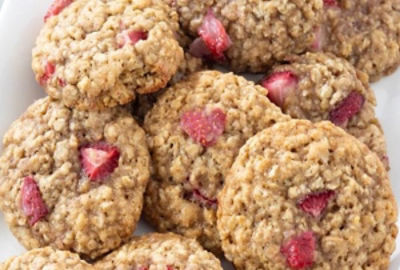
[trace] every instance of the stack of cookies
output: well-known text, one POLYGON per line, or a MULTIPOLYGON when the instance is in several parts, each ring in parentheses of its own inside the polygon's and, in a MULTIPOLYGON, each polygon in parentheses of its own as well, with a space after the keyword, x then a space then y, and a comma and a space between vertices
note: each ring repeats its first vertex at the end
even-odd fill
POLYGON ((390 167, 383 130, 375 114, 376 100, 369 83, 395 70, 400 63, 400 3, 395 0, 306 0, 217 0, 201 1, 179 0, 55 0, 44 17, 45 22, 32 53, 32 67, 37 80, 49 96, 35 102, 10 128, 3 138, 4 149, 0 158, 0 207, 11 231, 28 252, 0 264, 0 269, 131 269, 146 270, 223 269, 217 256, 223 255, 239 269, 388 269, 397 234, 397 209, 388 174, 390 167), (157 232, 141 236, 132 236, 142 214, 157 232), (232 72, 259 73, 256 83, 232 72))

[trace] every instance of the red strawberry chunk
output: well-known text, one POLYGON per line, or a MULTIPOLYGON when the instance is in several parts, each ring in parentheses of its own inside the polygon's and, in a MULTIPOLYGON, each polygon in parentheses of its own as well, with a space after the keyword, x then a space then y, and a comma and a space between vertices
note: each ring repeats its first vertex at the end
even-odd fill
POLYGON ((324 190, 326 191, 317 192, 308 194, 297 203, 297 206, 306 213, 307 213, 313 217, 317 218, 320 217, 323 212, 327 206, 329 202, 335 195, 335 191, 329 190, 324 190))
POLYGON ((127 44, 133 45, 137 43, 138 41, 142 40, 146 40, 148 37, 148 33, 143 31, 129 31, 125 30, 118 35, 117 38, 118 47, 121 48, 125 46, 127 44))
POLYGON ((292 269, 303 269, 312 266, 314 259, 314 254, 316 247, 316 241, 313 232, 305 232, 293 237, 288 241, 282 245, 280 250, 282 254, 286 257, 287 265, 292 269))
POLYGON ((330 112, 329 116, 329 120, 338 126, 345 127, 350 119, 355 115, 360 112, 364 104, 365 100, 364 96, 357 92, 357 91, 353 91, 344 99, 330 112))
POLYGON ((204 207, 209 208, 216 209, 218 204, 218 201, 219 200, 210 198, 205 195, 198 189, 194 189, 190 195, 189 194, 189 199, 195 202, 204 207))
POLYGON ((47 82, 52 76, 55 72, 56 68, 54 64, 48 61, 45 62, 44 72, 42 76, 40 77, 39 81, 40 85, 45 86, 47 82))
POLYGON ((118 166, 118 163, 120 155, 119 149, 116 147, 108 144, 104 142, 100 142, 91 144, 81 147, 80 152, 80 157, 81 165, 85 173, 91 181, 97 181, 105 178, 111 174, 118 166))
POLYGON ((217 108, 208 113, 204 110, 193 110, 185 112, 181 117, 180 125, 184 132, 188 134, 193 140, 199 143, 205 147, 209 147, 215 144, 218 138, 224 131, 226 120, 226 115, 221 109, 217 108))
POLYGON ((324 6, 327 7, 335 7, 339 6, 338 1, 336 0, 324 0, 324 6))
POLYGON ((167 266, 167 270, 174 270, 174 267, 172 266, 167 266))
POLYGON ((205 44, 211 53, 213 59, 217 61, 221 61, 225 60, 224 52, 231 46, 232 42, 223 25, 216 17, 212 9, 209 9, 207 15, 204 17, 202 25, 198 28, 198 34, 203 40, 205 44))
POLYGON ((200 58, 206 58, 210 56, 211 55, 211 51, 210 51, 205 43, 202 38, 198 37, 200 38, 196 38, 190 45, 189 49, 189 53, 195 57, 200 58))
POLYGON ((48 209, 43 200, 41 195, 40 190, 36 182, 32 177, 29 176, 24 178, 23 183, 21 190, 21 199, 22 209, 24 213, 29 219, 29 224, 32 226, 37 222, 48 214, 48 209))
POLYGON ((148 270, 148 267, 142 266, 140 266, 136 269, 141 270, 148 270))
POLYGON ((298 78, 295 74, 290 71, 282 71, 273 73, 266 78, 261 81, 261 85, 268 90, 268 97, 272 102, 281 107, 284 105, 285 100, 290 93, 297 89, 298 83, 298 78))
POLYGON ((72 3, 72 0, 55 0, 48 10, 45 16, 44 15, 44 19, 45 23, 50 17, 57 15, 66 7, 72 3))

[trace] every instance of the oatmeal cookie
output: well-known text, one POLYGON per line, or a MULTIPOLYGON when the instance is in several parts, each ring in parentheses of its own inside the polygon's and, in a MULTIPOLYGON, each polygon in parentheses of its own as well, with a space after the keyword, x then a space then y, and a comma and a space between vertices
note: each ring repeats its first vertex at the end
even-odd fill
POLYGON ((32 66, 37 80, 46 90, 49 95, 56 99, 61 99, 66 106, 82 109, 102 109, 128 103, 135 99, 136 94, 152 93, 164 87, 176 72, 183 59, 183 51, 175 37, 175 33, 178 29, 178 23, 177 14, 165 3, 159 0, 109 0, 105 1, 97 0, 76 0, 46 19, 46 23, 40 33, 32 53, 33 57, 32 66))
POLYGON ((368 75, 357 70, 347 61, 329 54, 317 53, 308 53, 301 56, 290 57, 289 64, 275 66, 265 79, 261 81, 262 85, 268 89, 268 96, 274 103, 281 107, 283 111, 294 118, 307 119, 315 122, 325 120, 329 120, 341 127, 364 143, 373 151, 377 153, 388 170, 389 166, 386 148, 386 144, 382 128, 375 114, 376 98, 368 82, 368 75))
POLYGON ((92 259, 121 245, 133 232, 141 214, 144 191, 149 178, 149 166, 150 160, 144 132, 136 123, 130 114, 129 109, 117 107, 101 112, 88 112, 69 109, 59 101, 53 101, 49 98, 44 98, 32 104, 21 117, 13 123, 3 139, 4 149, 0 161, 0 207, 12 232, 28 250, 49 245, 62 250, 70 250, 92 259))
POLYGON ((283 123, 279 123, 249 139, 238 155, 227 178, 223 189, 219 196, 220 206, 218 210, 218 230, 220 234, 223 249, 227 258, 233 261, 237 269, 388 269, 390 257, 395 248, 397 209, 387 172, 375 154, 362 143, 328 121, 313 123, 306 120, 293 120, 283 123))
POLYGON ((162 234, 153 233, 143 236, 135 237, 128 243, 117 250, 108 255, 94 265, 97 269, 110 270, 128 270, 132 269, 147 270, 159 269, 162 270, 183 270, 187 269, 198 270, 222 270, 220 261, 212 254, 204 250, 195 240, 186 238, 170 233, 162 234))
POLYGON ((324 51, 331 52, 350 61, 355 66, 359 69, 369 74, 371 81, 375 81, 383 76, 391 73, 400 65, 400 2, 396 0, 331 0, 326 2, 325 15, 325 22, 322 27, 321 32, 322 33, 320 42, 324 51))
POLYGON ((49 270, 61 270, 65 269, 78 270, 89 270, 94 269, 94 267, 81 260, 78 255, 67 251, 62 251, 56 250, 50 247, 46 247, 32 250, 23 255, 19 256, 13 257, 0 264, 0 270, 40 270, 44 269, 49 270))
POLYGON ((227 62, 230 68, 238 72, 248 71, 255 72, 265 71, 268 66, 290 54, 298 54, 311 49, 316 36, 315 29, 320 25, 323 12, 323 0, 317 0, 238 0, 234 1, 228 0, 212 0, 202 1, 176 0, 169 4, 175 7, 180 16, 180 22, 184 30, 193 37, 199 37, 192 45, 192 51, 193 55, 209 57, 220 62, 227 62))
POLYGON ((173 231, 198 240, 206 248, 216 253, 220 252, 220 242, 216 227, 216 209, 218 204, 217 196, 223 184, 225 176, 232 164, 234 159, 240 148, 249 137, 279 121, 287 121, 289 117, 281 113, 280 109, 270 102, 266 96, 265 89, 231 73, 225 74, 215 71, 205 71, 193 74, 186 80, 181 82, 170 88, 161 96, 154 107, 146 116, 144 125, 147 135, 155 173, 152 177, 145 195, 145 216, 160 232, 173 231))

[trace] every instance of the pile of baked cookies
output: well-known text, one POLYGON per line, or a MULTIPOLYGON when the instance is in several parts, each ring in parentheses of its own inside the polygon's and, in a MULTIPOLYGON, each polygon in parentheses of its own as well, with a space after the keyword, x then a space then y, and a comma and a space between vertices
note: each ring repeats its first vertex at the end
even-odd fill
POLYGON ((375 113, 376 99, 368 83, 394 71, 400 63, 400 1, 393 0, 55 0, 44 18, 45 22, 32 53, 32 67, 37 80, 50 96, 35 102, 10 128, 3 140, 4 148, 0 160, 0 207, 12 233, 30 252, 0 264, 0 269, 130 269, 146 270, 223 269, 217 257, 223 254, 239 269, 387 269, 395 247, 397 210, 388 175, 389 166, 384 135, 375 113), (143 210, 143 217, 159 232, 138 237, 132 236, 143 210), (217 63, 219 70, 262 74, 256 84, 236 74, 212 70, 217 63))

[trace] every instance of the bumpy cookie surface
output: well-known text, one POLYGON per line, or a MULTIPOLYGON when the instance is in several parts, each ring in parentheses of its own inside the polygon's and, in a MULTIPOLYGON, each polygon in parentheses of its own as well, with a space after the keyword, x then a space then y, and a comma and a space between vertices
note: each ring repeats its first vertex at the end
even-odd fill
POLYGON ((133 269, 146 270, 183 270, 187 269, 200 270, 222 270, 220 262, 214 255, 204 250, 195 240, 186 238, 171 233, 163 234, 154 233, 142 236, 135 237, 128 243, 122 247, 108 255, 94 265, 97 269, 112 270, 129 270, 133 269))
POLYGON ((78 255, 67 251, 56 250, 50 247, 46 247, 32 250, 20 256, 15 257, 11 258, 0 264, 0 270, 40 270, 44 269, 49 270, 61 270, 65 269, 82 270, 89 270, 94 269, 94 267, 81 260, 78 255))
MULTIPOLYGON (((319 26, 323 9, 323 0, 308 0, 304 1, 292 0, 238 0, 234 1, 226 0, 193 1, 187 0, 176 0, 171 3, 177 10, 180 16, 180 22, 184 29, 193 36, 203 36, 206 42, 214 43, 215 49, 219 50, 223 48, 230 67, 236 71, 247 71, 258 72, 263 71, 274 62, 281 60, 289 54, 299 54, 311 48, 315 34, 314 29, 319 26), (213 19, 208 10, 212 10, 216 18, 222 23, 222 27, 213 19), (230 38, 226 38, 226 42, 221 42, 224 31, 230 38)), ((196 46, 197 53, 203 46, 196 46)))
POLYGON ((329 120, 341 127, 364 143, 381 158, 387 168, 389 168, 385 138, 379 121, 375 115, 376 98, 368 83, 368 76, 364 73, 357 70, 347 61, 329 54, 315 53, 308 53, 298 57, 292 57, 289 64, 274 67, 270 75, 261 82, 268 89, 271 100, 281 107, 283 111, 294 118, 307 119, 315 122, 325 120, 329 120))
POLYGON ((145 217, 161 231, 173 231, 198 240, 204 246, 214 252, 220 252, 220 243, 216 227, 216 209, 218 204, 217 196, 223 185, 225 176, 231 166, 236 155, 247 139, 263 129, 279 121, 284 121, 290 118, 281 113, 280 109, 270 102, 266 96, 265 89, 231 73, 225 74, 215 71, 206 71, 193 74, 187 79, 168 89, 159 99, 156 104, 146 117, 144 127, 147 132, 149 145, 155 172, 149 184, 145 197, 145 217))
POLYGON ((339 56, 348 59, 354 66, 370 75, 370 80, 375 81, 382 77, 394 71, 400 63, 400 2, 396 0, 377 0, 373 1, 367 0, 334 0, 329 2, 325 9, 325 19, 323 40, 321 41, 323 50, 331 52, 339 56))
POLYGON ((306 120, 293 120, 285 123, 279 123, 261 132, 249 140, 241 149, 220 195, 220 206, 218 210, 218 227, 225 255, 240 269, 388 269, 390 257, 395 247, 397 211, 387 172, 375 154, 363 144, 330 122, 312 123, 306 120))
POLYGON ((142 209, 143 195, 149 176, 149 155, 144 132, 136 123, 127 108, 115 108, 100 112, 88 112, 72 110, 48 98, 44 98, 31 105, 23 115, 13 123, 3 140, 4 150, 0 159, 0 207, 12 232, 25 247, 29 249, 50 245, 59 249, 70 250, 90 258, 94 258, 117 247, 129 237, 134 230, 142 209))
POLYGON ((154 92, 165 86, 175 73, 183 58, 183 52, 175 38, 175 32, 178 28, 176 12, 171 10, 168 5, 158 0, 109 0, 105 1, 97 0, 75 0, 57 14, 48 18, 36 42, 36 46, 33 50, 32 67, 38 81, 46 90, 51 97, 62 100, 65 105, 82 109, 101 109, 127 103, 134 100, 136 93, 142 94, 154 92))

